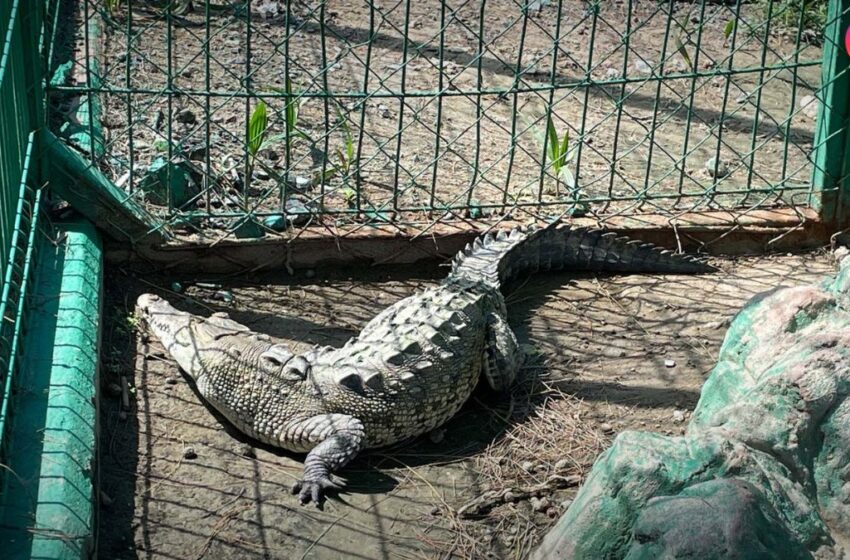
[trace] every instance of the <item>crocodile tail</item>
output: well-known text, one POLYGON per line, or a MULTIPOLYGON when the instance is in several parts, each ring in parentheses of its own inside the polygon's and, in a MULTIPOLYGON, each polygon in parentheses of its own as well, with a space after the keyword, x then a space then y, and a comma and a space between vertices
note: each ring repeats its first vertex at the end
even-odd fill
POLYGON ((575 228, 556 221, 541 229, 517 228, 508 232, 489 233, 476 239, 454 258, 450 278, 463 278, 499 286, 523 275, 540 271, 569 269, 577 271, 688 274, 710 272, 716 269, 702 260, 690 255, 678 254, 646 242, 636 241, 606 230, 584 227, 575 228))

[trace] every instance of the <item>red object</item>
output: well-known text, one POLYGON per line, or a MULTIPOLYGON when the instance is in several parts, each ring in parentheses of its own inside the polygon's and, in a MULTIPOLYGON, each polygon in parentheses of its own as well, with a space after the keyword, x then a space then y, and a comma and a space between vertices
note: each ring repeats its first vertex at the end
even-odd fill
POLYGON ((845 48, 849 56, 850 54, 850 28, 849 26, 845 34, 845 48))

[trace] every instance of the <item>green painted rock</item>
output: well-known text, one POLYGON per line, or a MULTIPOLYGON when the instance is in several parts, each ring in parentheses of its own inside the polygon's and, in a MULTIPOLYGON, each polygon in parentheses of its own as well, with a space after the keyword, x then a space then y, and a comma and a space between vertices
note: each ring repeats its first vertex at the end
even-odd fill
POLYGON ((620 435, 609 450, 599 458, 572 505, 531 558, 817 558, 844 558, 840 544, 850 542, 850 339, 850 259, 843 260, 838 276, 816 285, 777 289, 754 297, 736 316, 729 328, 716 365, 705 384, 684 438, 673 438, 647 433, 627 432, 620 435))

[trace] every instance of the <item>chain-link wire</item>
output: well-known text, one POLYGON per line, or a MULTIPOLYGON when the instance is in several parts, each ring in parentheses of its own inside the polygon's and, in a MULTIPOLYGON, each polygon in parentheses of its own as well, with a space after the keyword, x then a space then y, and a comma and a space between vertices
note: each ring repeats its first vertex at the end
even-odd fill
POLYGON ((815 126, 825 84, 820 82, 822 24, 796 2, 620 2, 553 0, 377 2, 344 0, 202 2, 196 1, 82 0, 77 7, 81 46, 67 80, 50 88, 72 100, 63 116, 66 124, 85 109, 73 137, 107 177, 173 227, 205 236, 257 237, 296 224, 431 224, 439 220, 504 216, 521 207, 533 212, 592 214, 602 218, 648 212, 671 216, 697 210, 743 210, 809 202, 817 190, 812 181, 815 126))

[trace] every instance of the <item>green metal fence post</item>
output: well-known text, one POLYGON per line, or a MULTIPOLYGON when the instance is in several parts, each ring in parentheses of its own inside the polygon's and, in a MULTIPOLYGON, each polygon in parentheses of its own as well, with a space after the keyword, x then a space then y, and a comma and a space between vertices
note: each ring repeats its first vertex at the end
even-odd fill
POLYGON ((846 227, 849 205, 850 186, 845 180, 848 153, 847 128, 850 111, 850 59, 845 49, 844 36, 850 24, 850 0, 830 0, 828 20, 824 34, 824 41, 819 115, 812 158, 814 162, 812 199, 811 203, 820 213, 823 220, 839 227, 846 227))

